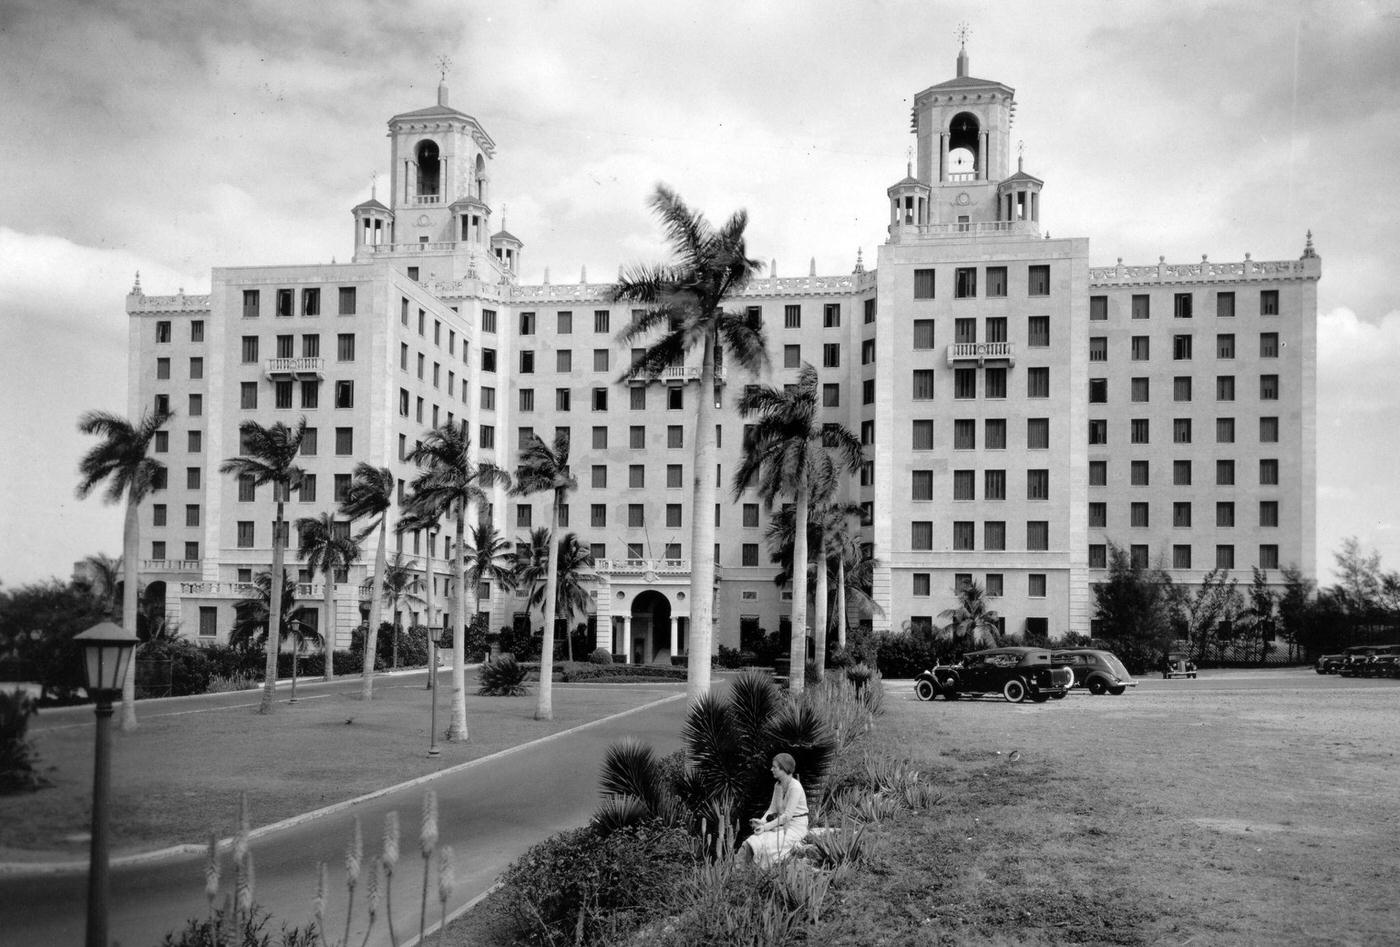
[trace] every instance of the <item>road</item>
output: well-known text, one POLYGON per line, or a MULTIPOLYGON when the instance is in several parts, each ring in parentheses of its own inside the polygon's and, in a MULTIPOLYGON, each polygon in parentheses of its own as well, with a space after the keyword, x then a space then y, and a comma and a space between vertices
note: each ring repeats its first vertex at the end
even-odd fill
MULTIPOLYGON (((366 863, 378 853, 385 813, 397 809, 402 828, 401 857, 393 882, 395 927, 401 941, 418 931, 423 862, 418 843, 422 797, 429 786, 438 793, 440 841, 454 850, 457 884, 448 912, 489 889, 501 871, 534 843, 554 833, 584 824, 598 804, 598 763, 609 744, 629 735, 652 745, 660 754, 677 750, 685 700, 673 699, 470 763, 459 771, 282 830, 253 842, 257 901, 281 921, 300 924, 310 919, 319 862, 327 862, 331 872, 329 916, 340 920, 329 927, 336 940, 343 934, 345 910, 344 857, 357 814, 364 830, 366 863)), ((151 947, 187 918, 205 915, 203 856, 179 856, 158 863, 114 868, 111 877, 111 939, 122 947, 151 947)), ((44 875, 0 876, 0 947, 81 944, 85 921, 86 871, 44 875)), ((358 944, 364 935, 363 877, 350 942, 358 944)), ((430 900, 430 921, 439 917, 435 880, 430 900)), ((376 943, 390 942, 381 916, 376 943)), ((46 723, 50 726, 66 725, 55 713, 46 723)))

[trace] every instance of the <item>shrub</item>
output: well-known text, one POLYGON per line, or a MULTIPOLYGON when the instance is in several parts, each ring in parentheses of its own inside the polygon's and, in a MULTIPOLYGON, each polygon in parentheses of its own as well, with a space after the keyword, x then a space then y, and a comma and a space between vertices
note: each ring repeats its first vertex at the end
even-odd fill
POLYGON ((270 947, 274 944, 284 947, 318 947, 322 941, 313 922, 302 928, 282 926, 279 939, 275 940, 267 928, 272 919, 266 911, 254 904, 249 917, 241 917, 243 930, 241 938, 231 939, 226 928, 231 925, 224 910, 217 910, 212 918, 190 918, 182 931, 167 933, 160 947, 270 947), (217 926, 220 935, 216 943, 214 933, 217 926))
POLYGON ((521 934, 546 943, 601 944, 626 935, 649 917, 667 913, 679 904, 681 891, 675 880, 696 866, 696 854, 689 836, 682 830, 645 824, 622 828, 603 836, 589 827, 562 833, 533 847, 507 871, 503 879, 503 896, 521 934))
POLYGON ((804 665, 804 683, 809 686, 821 683, 822 677, 814 660, 807 660, 804 665))
POLYGON ((29 695, 20 691, 11 692, 0 690, 0 794, 6 794, 36 790, 50 783, 36 771, 38 757, 27 737, 28 719, 38 712, 36 701, 29 695))
POLYGON ((502 652, 508 652, 515 655, 519 660, 528 660, 539 657, 541 645, 541 639, 537 636, 527 626, 518 630, 512 626, 500 628, 500 640, 499 645, 502 652))
POLYGON ((882 633, 875 638, 878 671, 885 677, 902 678, 912 678, 933 666, 938 656, 938 651, 929 633, 915 630, 908 633, 898 632, 882 633))
POLYGON ((743 666, 743 657, 745 653, 740 649, 733 649, 721 644, 718 649, 718 654, 715 662, 718 667, 726 669, 737 669, 743 666))
POLYGON ((527 688, 523 685, 529 671, 517 662, 513 656, 503 655, 501 657, 483 664, 478 673, 481 683, 478 694, 484 696, 518 696, 527 693, 527 688))
POLYGON ((613 662, 612 654, 605 648, 598 648, 589 654, 589 663, 599 665, 611 665, 613 662))
POLYGON ((467 628, 465 638, 465 660, 469 663, 478 663, 486 660, 491 652, 487 636, 489 622, 478 614, 467 628))
POLYGON ((248 690, 258 687, 261 683, 261 675, 255 675, 250 672, 235 672, 230 675, 213 674, 206 687, 206 693, 222 693, 248 690))
POLYGON ((631 665, 616 663, 608 664, 576 663, 556 664, 555 680, 566 683, 584 681, 624 681, 633 682, 684 681, 686 677, 686 668, 661 665, 631 665))
MULTIPOLYGON (((182 696, 205 693, 211 676, 214 671, 214 665, 206 649, 187 639, 161 639, 144 644, 138 653, 136 669, 141 672, 152 665, 141 662, 169 661, 169 696, 182 696)), ((149 680, 145 674, 138 674, 138 690, 146 685, 155 683, 164 684, 163 672, 159 682, 149 680)))

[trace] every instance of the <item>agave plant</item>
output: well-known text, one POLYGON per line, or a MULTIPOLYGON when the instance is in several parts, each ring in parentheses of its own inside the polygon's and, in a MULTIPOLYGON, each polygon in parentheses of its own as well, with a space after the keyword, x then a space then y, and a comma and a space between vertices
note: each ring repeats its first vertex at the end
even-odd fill
POLYGON ((519 664, 513 656, 506 655, 483 664, 479 671, 481 685, 477 693, 482 696, 520 696, 528 692, 525 682, 528 672, 526 668, 519 664))

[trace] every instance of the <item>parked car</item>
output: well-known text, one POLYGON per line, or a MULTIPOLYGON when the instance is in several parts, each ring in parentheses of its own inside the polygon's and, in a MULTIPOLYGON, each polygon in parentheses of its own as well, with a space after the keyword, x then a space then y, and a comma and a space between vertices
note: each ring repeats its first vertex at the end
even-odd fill
POLYGON ((1073 682, 1073 673, 1068 668, 1053 666, 1049 649, 1026 647, 1006 647, 967 653, 957 665, 939 665, 919 675, 914 685, 917 699, 929 701, 940 695, 951 701, 964 696, 1000 693, 1008 702, 1019 703, 1028 698, 1034 702, 1042 703, 1052 698, 1063 699, 1073 682))
POLYGON ((1168 654, 1163 666, 1162 675, 1164 679, 1173 679, 1179 677, 1193 679, 1197 678, 1197 667, 1187 654, 1180 652, 1173 652, 1168 654))
POLYGON ((1353 646, 1345 649, 1343 661, 1338 671, 1339 675, 1347 677, 1358 677, 1365 676, 1366 669, 1373 656, 1386 650, 1384 646, 1372 645, 1364 645, 1360 646, 1353 646))
POLYGON ((1091 649, 1072 649, 1052 652, 1051 664, 1067 666, 1074 675, 1072 687, 1085 687, 1093 695, 1111 694, 1116 696, 1123 694, 1127 688, 1137 684, 1117 656, 1108 651, 1091 649))
POLYGON ((1400 678, 1400 651, 1375 655, 1368 667, 1367 676, 1374 677, 1400 678))
POLYGON ((1321 655, 1316 663, 1315 668, 1317 674, 1337 674, 1345 659, 1345 654, 1339 654, 1321 655))

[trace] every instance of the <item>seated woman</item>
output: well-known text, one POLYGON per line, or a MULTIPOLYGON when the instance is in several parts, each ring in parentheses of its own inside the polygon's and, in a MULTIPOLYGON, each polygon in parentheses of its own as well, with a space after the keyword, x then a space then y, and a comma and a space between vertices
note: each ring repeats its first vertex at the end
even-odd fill
POLYGON ((775 780, 774 792, 769 807, 762 818, 751 820, 752 834, 740 849, 740 858, 744 861, 751 861, 763 869, 772 867, 787 857, 803 840, 808 832, 808 808, 804 789, 794 775, 796 763, 791 754, 779 753, 772 760, 771 771, 775 780))

